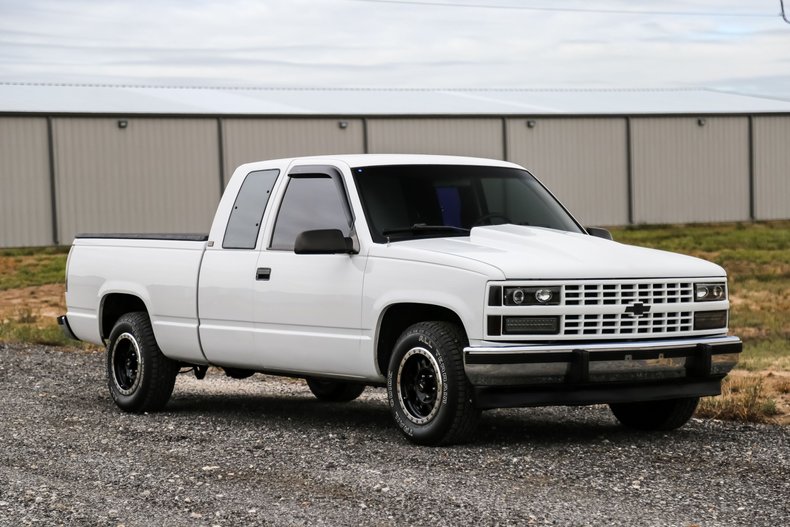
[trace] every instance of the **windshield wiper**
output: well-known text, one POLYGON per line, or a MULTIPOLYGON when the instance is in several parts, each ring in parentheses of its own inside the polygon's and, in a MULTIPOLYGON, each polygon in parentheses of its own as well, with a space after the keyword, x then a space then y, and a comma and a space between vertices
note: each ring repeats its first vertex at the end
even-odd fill
POLYGON ((436 232, 437 233, 449 233, 468 234, 470 229, 448 225, 429 225, 422 223, 418 223, 409 227, 397 228, 384 230, 381 235, 388 236, 394 234, 412 234, 436 232))

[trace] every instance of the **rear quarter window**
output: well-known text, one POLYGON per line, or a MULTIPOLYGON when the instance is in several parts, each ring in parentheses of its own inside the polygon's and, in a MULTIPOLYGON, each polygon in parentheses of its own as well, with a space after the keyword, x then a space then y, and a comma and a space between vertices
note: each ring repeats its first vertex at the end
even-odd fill
POLYGON ((279 174, 279 170, 273 169, 252 172, 247 175, 240 189, 231 212, 223 241, 222 248, 233 249, 254 249, 256 244, 265 209, 275 182, 279 174))

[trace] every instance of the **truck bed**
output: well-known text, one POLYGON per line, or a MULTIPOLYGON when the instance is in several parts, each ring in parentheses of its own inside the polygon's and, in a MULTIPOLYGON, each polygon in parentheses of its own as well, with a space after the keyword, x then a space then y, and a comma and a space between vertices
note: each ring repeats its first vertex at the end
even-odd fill
POLYGON ((156 339, 161 349, 169 356, 175 359, 199 363, 204 361, 198 336, 197 289, 200 265, 206 245, 207 235, 195 234, 118 233, 114 234, 81 234, 76 237, 69 259, 69 273, 66 296, 68 308, 67 316, 72 329, 77 337, 90 342, 99 343, 109 335, 103 331, 100 318, 103 306, 126 295, 140 299, 148 312, 156 339))
POLYGON ((79 233, 74 238, 91 239, 124 239, 147 240, 186 241, 208 241, 208 234, 190 233, 79 233))

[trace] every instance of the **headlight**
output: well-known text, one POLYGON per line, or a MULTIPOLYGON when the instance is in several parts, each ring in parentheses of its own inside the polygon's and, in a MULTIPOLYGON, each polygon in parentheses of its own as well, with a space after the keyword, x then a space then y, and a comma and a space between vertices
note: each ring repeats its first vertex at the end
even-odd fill
POLYGON ((559 305, 561 300, 560 287, 504 287, 504 306, 525 306, 548 305, 559 305))
POLYGON ((726 293, 726 283, 697 283, 695 287, 694 301, 698 302, 715 301, 725 300, 727 298, 726 293))

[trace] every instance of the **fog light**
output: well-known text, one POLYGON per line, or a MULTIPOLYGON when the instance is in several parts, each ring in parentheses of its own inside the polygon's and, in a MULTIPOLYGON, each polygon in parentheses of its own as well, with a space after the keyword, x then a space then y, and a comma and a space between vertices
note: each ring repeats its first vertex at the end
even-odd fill
POLYGON ((694 330, 702 330, 726 328, 727 322, 727 310, 722 310, 720 311, 708 311, 698 312, 694 314, 694 330))
POLYGON ((697 283, 695 286, 695 291, 694 295, 697 302, 714 301, 718 301, 726 299, 726 288, 725 284, 719 283, 697 283))
POLYGON ((523 335, 532 334, 557 334, 559 331, 559 317, 504 317, 504 334, 519 334, 523 335))

